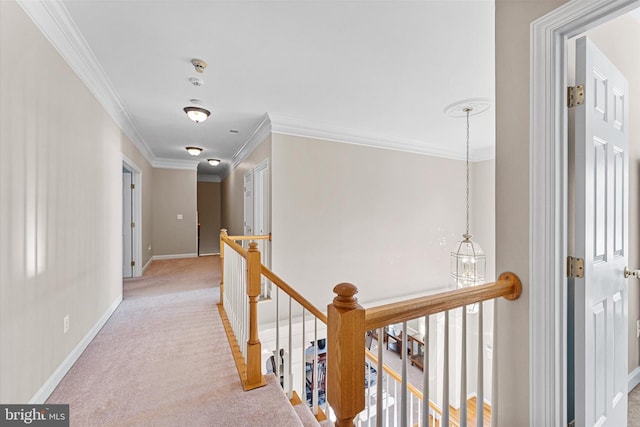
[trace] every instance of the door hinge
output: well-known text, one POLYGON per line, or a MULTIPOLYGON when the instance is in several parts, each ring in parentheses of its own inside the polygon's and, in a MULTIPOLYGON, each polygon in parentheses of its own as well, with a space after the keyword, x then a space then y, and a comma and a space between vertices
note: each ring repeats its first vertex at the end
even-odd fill
POLYGON ((135 222, 132 222, 131 224, 131 228, 134 228, 135 226, 135 222))
POLYGON ((130 187, 132 190, 135 189, 135 184, 131 183, 133 184, 130 184, 130 187))
POLYGON ((131 267, 134 267, 135 265, 135 261, 131 261, 131 267))
POLYGON ((572 278, 584 278, 584 260, 581 258, 571 257, 573 256, 567 256, 567 277, 572 278))
POLYGON ((584 85, 578 85, 574 87, 572 86, 568 87, 567 98, 568 107, 571 108, 575 107, 584 103, 585 95, 584 89, 584 85))

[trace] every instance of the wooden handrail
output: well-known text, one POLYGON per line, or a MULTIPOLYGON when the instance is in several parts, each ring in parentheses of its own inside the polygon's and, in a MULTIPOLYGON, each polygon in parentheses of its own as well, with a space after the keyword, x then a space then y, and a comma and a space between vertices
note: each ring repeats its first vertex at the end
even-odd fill
POLYGON ((224 234, 221 234, 221 241, 222 241, 227 244, 233 249, 240 254, 243 258, 247 259, 248 257, 248 251, 242 247, 242 246, 237 243, 230 237, 224 234))
POLYGON ((232 236, 228 236, 229 239, 237 241, 258 240, 267 240, 271 241, 272 236, 271 233, 267 235, 250 235, 232 236))
POLYGON ((429 296, 421 297, 371 308, 365 310, 365 329, 368 330, 381 328, 390 324, 399 323, 427 315, 434 314, 499 297, 504 297, 510 300, 518 299, 522 291, 522 286, 519 277, 510 271, 501 274, 496 282, 481 285, 458 289, 429 296))
POLYGON ((262 275, 269 279, 274 284, 297 302, 326 325, 328 321, 327 316, 323 313, 305 298, 263 264, 261 268, 262 275))

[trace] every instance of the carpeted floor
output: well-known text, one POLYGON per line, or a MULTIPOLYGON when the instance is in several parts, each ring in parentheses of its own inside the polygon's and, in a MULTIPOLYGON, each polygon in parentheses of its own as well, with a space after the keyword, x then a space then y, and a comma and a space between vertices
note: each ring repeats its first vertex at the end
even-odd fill
POLYGON ((247 425, 257 426, 302 425, 273 377, 270 386, 249 392, 243 392, 216 305, 219 297, 219 257, 211 257, 155 261, 142 278, 125 280, 123 302, 48 399, 48 403, 70 403, 71 426, 224 426, 247 425))
POLYGON ((640 427, 640 385, 638 385, 629 393, 628 398, 628 427, 640 427))

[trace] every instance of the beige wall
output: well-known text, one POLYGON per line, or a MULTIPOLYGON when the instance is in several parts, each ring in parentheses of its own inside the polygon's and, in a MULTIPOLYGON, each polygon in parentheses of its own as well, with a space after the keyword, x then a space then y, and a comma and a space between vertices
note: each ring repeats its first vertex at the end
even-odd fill
POLYGON ((197 182, 196 170, 154 169, 153 174, 152 196, 153 216, 153 256, 195 256, 197 252, 197 221, 196 217, 197 201, 197 182), (177 219, 178 214, 182 214, 182 219, 177 219))
MULTIPOLYGON (((222 182, 222 228, 227 228, 229 235, 240 235, 244 234, 243 230, 244 214, 244 176, 248 171, 253 169, 262 161, 271 157, 272 145, 271 140, 272 138, 270 134, 245 160, 234 169, 230 173, 222 182)), ((274 166, 270 164, 270 169, 274 166)))
POLYGON ((122 197, 121 180, 122 162, 120 148, 124 138, 120 130, 65 62, 14 1, 0 1, 0 334, 0 403, 27 403, 109 308, 122 297, 121 273, 122 197), (63 318, 69 314, 70 330, 63 335, 63 318))
POLYGON ((200 226, 200 254, 216 254, 220 252, 219 237, 221 226, 221 183, 213 182, 197 182, 197 199, 198 219, 200 226))
MULTIPOLYGON (((359 289, 358 299, 364 303, 423 292, 449 285, 449 255, 455 243, 460 240, 465 228, 465 180, 464 162, 440 158, 319 140, 274 134, 272 138, 273 165, 272 174, 272 263, 274 271, 293 286, 303 290, 305 297, 321 308, 332 300, 332 287, 343 281, 353 282, 359 289)), ((486 242, 479 242, 488 249, 493 247, 493 234, 486 228, 486 242)), ((486 177, 491 165, 489 161, 474 177, 486 177)), ((487 203, 493 198, 493 192, 489 186, 487 203)))
POLYGON ((495 320, 498 324, 497 342, 494 354, 499 364, 497 398, 500 403, 496 409, 500 425, 529 425, 529 369, 523 368, 529 366, 529 220, 529 162, 529 124, 530 102, 529 94, 530 34, 530 23, 561 5, 563 1, 549 1, 495 0, 496 48, 496 260, 496 271, 512 271, 519 275, 523 282, 523 293, 520 299, 514 302, 498 301, 498 315, 495 320))
MULTIPOLYGON (((640 44, 640 22, 629 14, 608 22, 588 32, 587 35, 617 67, 626 77, 629 82, 629 117, 631 125, 629 129, 629 179, 630 183, 629 226, 629 254, 628 263, 635 268, 640 265, 640 217, 636 214, 640 208, 640 127, 634 125, 640 122, 640 53, 637 48, 640 44)), ((640 290, 635 281, 629 279, 628 294, 629 301, 628 310, 629 329, 628 334, 629 340, 628 353, 629 363, 628 368, 630 372, 640 365, 640 342, 636 337, 636 320, 640 319, 640 290)))
POLYGON ((153 168, 147 160, 131 142, 123 136, 120 148, 123 154, 139 168, 142 182, 141 187, 136 190, 141 192, 142 206, 140 207, 142 216, 141 248, 142 254, 141 266, 145 266, 150 261, 153 254, 153 244, 152 246, 153 231, 152 214, 153 216, 152 202, 153 168))

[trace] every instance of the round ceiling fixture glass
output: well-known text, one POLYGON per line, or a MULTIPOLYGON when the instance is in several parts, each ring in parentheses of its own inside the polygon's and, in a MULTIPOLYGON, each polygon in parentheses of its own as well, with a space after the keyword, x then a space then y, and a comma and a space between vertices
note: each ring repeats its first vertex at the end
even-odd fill
POLYGON ((222 162, 218 159, 207 159, 208 163, 213 166, 216 166, 220 164, 222 162))
POLYGON ((194 156, 198 156, 203 150, 202 148, 196 147, 186 147, 186 149, 190 155, 194 156))
POLYGON ((183 110, 192 121, 199 123, 204 121, 211 115, 210 111, 200 107, 189 106, 184 108, 183 110))

